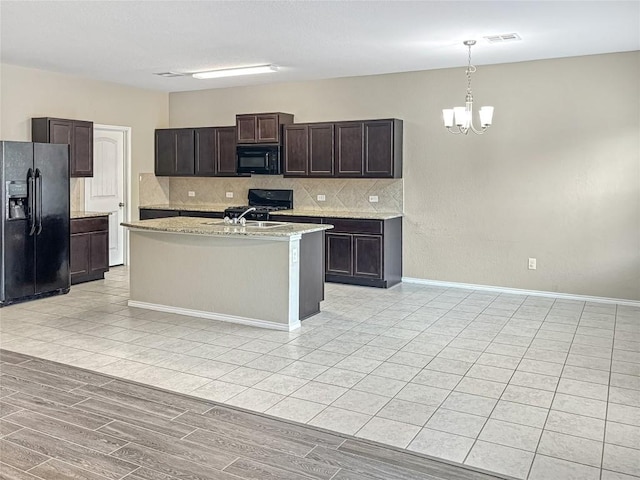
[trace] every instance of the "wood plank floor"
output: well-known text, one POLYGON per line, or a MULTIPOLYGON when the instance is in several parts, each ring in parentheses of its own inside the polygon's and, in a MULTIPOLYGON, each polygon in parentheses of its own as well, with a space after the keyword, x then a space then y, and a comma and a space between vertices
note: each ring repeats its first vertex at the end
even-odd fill
POLYGON ((0 479, 172 480, 177 479, 204 480, 363 480, 367 479, 386 480, 484 480, 500 478, 397 449, 380 446, 353 438, 230 408, 219 404, 165 391, 0 349, 0 479))

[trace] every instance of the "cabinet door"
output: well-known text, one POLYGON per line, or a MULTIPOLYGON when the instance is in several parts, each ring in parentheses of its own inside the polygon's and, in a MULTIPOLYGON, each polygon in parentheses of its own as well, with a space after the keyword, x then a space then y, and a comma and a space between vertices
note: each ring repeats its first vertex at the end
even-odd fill
POLYGON ((54 119, 50 119, 49 122, 49 143, 60 144, 72 144, 73 126, 73 120, 54 119))
POLYGON ((90 239, 91 235, 89 232, 84 234, 79 234, 71 235, 70 240, 70 271, 72 276, 77 275, 87 275, 90 271, 90 253, 91 243, 90 239))
POLYGON ((348 234, 335 234, 325 233, 326 255, 326 274, 353 275, 352 252, 352 235, 348 234))
POLYGON ((353 262, 354 266, 353 271, 354 276, 377 278, 382 278, 382 236, 360 235, 357 234, 353 236, 353 250, 354 248, 353 262))
POLYGON ((108 231, 90 233, 90 273, 93 273, 97 271, 105 270, 109 268, 109 238, 108 231))
POLYGON ((301 176, 306 176, 308 172, 308 126, 304 125, 287 125, 284 129, 284 175, 301 176))
POLYGON ((175 171, 176 175, 193 175, 195 171, 195 162, 194 129, 175 129, 176 166, 175 171))
POLYGON ((236 175, 236 127, 222 127, 215 129, 216 149, 216 174, 221 175, 236 175))
POLYGON ((176 153, 174 137, 174 130, 156 130, 155 135, 155 174, 158 176, 166 176, 175 174, 176 153))
POLYGON ((193 175, 195 171, 195 162, 194 129, 165 129, 161 130, 156 130, 156 141, 155 152, 156 158, 155 173, 159 176, 163 175, 168 176, 175 175, 193 175))
POLYGON ((256 143, 257 137, 257 119, 256 115, 236 115, 236 121, 237 143, 243 144, 244 143, 256 143))
POLYGON ((279 119, 277 114, 269 114, 265 115, 260 115, 256 116, 257 133, 256 140, 257 143, 279 143, 280 137, 279 133, 280 129, 279 119))
POLYGON ((216 151, 215 128, 198 128, 194 130, 195 150, 195 176, 211 176, 215 175, 216 159, 217 152, 216 151))
POLYGON ((308 130, 309 155, 308 170, 309 176, 332 176, 334 171, 334 128, 333 124, 320 124, 316 125, 309 125, 308 130))
POLYGON ((70 177, 89 177, 93 176, 93 123, 84 121, 73 121, 73 129, 70 165, 70 177))
POLYGON ((364 175, 372 177, 393 177, 394 146, 393 143, 393 122, 385 120, 383 121, 372 121, 364 123, 364 175))
POLYGON ((335 144, 336 176, 345 177, 361 176, 363 172, 363 122, 352 122, 350 123, 339 123, 335 125, 335 144))

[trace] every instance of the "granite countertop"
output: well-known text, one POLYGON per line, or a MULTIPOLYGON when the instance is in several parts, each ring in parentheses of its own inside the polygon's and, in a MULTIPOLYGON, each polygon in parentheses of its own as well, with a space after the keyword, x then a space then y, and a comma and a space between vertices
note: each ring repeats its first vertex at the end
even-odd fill
POLYGON ((217 236, 265 237, 288 237, 330 229, 332 226, 328 225, 297 223, 284 223, 276 227, 264 228, 249 225, 245 226, 224 224, 220 219, 212 219, 188 217, 170 217, 168 218, 153 219, 130 222, 124 222, 120 224, 131 229, 163 232, 217 236))
MULTIPOLYGON (((285 210, 274 212, 271 215, 307 216, 311 217, 363 219, 384 220, 403 216, 403 213, 391 212, 363 211, 352 210, 348 211, 309 210, 294 208, 290 210, 285 210)), ((225 209, 236 205, 226 204, 209 204, 203 205, 175 204, 162 204, 156 205, 139 206, 140 208, 149 209, 172 210, 186 210, 204 212, 223 212, 225 209)))
POLYGON ((70 214, 70 218, 73 219, 88 218, 95 217, 106 216, 110 215, 110 212, 99 212, 87 211, 83 211, 77 210, 79 211, 71 211, 70 214))

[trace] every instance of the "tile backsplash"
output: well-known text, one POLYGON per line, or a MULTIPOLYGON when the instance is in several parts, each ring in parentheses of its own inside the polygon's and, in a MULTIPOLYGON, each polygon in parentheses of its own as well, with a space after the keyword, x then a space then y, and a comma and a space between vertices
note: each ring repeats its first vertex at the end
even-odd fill
POLYGON ((308 210, 346 211, 350 210, 392 212, 403 212, 403 179, 340 179, 334 178, 320 179, 286 178, 279 176, 257 176, 238 178, 214 177, 210 178, 194 177, 179 177, 157 178, 152 174, 143 174, 141 178, 140 191, 140 206, 167 203, 163 196, 168 193, 168 202, 172 204, 218 204, 243 205, 247 203, 248 188, 292 189, 294 193, 294 208, 308 210), (369 202, 371 196, 377 196, 379 202, 369 202), (226 192, 233 192, 233 198, 227 198, 226 192), (318 195, 324 195, 325 201, 318 201, 318 195), (163 188, 163 183, 168 180, 168 189, 163 188), (193 192, 195 196, 189 196, 189 192, 193 192))
POLYGON ((151 173, 142 173, 139 177, 139 205, 148 205, 165 204, 169 203, 170 177, 157 177, 151 173))
POLYGON ((70 178, 70 211, 81 211, 85 210, 84 203, 85 178, 70 178))

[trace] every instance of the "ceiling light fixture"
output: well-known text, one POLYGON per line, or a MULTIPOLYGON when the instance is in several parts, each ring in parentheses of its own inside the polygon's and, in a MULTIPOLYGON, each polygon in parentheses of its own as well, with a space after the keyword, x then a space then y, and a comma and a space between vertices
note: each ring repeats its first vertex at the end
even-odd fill
POLYGON ((443 109, 443 115, 444 125, 450 133, 457 134, 467 134, 471 131, 476 134, 483 134, 492 123, 492 119, 494 107, 490 106, 484 106, 480 108, 479 113, 481 128, 477 130, 473 124, 473 99, 471 87, 471 74, 476 71, 476 67, 471 64, 471 47, 476 44, 476 40, 467 40, 463 42, 468 48, 468 65, 466 70, 467 82, 467 89, 464 107, 455 107, 452 109, 443 109), (454 129, 454 123, 458 128, 454 129))
POLYGON ((206 79, 228 77, 254 74, 269 73, 278 71, 278 66, 269 64, 271 65, 262 65, 258 66, 224 69, 201 72, 193 73, 192 76, 198 79, 206 79))

